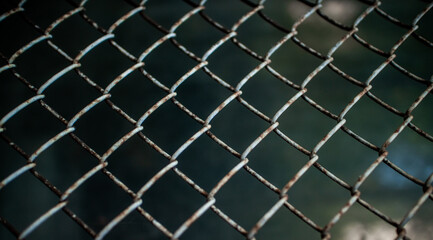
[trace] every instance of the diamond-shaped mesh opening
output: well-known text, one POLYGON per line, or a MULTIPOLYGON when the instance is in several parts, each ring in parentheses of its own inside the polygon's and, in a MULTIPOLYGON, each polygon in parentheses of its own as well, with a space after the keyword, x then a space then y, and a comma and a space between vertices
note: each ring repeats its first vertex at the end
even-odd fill
POLYGON ((310 10, 310 7, 306 4, 300 1, 265 1, 264 4, 265 8, 261 11, 279 25, 287 29, 290 29, 294 22, 301 17, 310 10))
POLYGON ((191 69, 198 63, 186 55, 172 44, 169 39, 160 45, 148 54, 144 60, 145 64, 144 69, 154 78, 162 84, 169 88, 185 74, 191 69))
POLYGON ((268 226, 259 231, 256 237, 262 239, 270 239, 299 238, 314 239, 319 237, 319 233, 312 228, 303 221, 286 207, 281 207, 269 221, 266 226, 268 226))
POLYGON ((54 109, 56 109, 59 114, 68 120, 72 118, 72 117, 100 95, 95 89, 84 80, 74 71, 70 71, 59 78, 47 88, 44 91, 45 98, 44 99, 47 104, 54 109), (65 99, 62 101, 58 101, 58 99, 65 99))
POLYGON ((351 1, 332 0, 328 1, 324 1, 323 6, 321 10, 322 13, 341 24, 347 26, 351 26, 362 13, 368 6, 360 1, 351 1))
POLYGON ((134 211, 128 215, 122 222, 122 224, 117 225, 105 239, 111 239, 113 240, 121 238, 127 235, 131 239, 139 239, 145 236, 151 239, 159 239, 164 238, 164 234, 156 228, 146 219, 138 211, 134 211))
POLYGON ((353 78, 361 82, 365 82, 374 70, 384 62, 385 58, 364 47, 364 46, 352 38, 348 38, 345 42, 333 55, 334 59, 332 63, 341 71, 353 78), (362 68, 354 67, 352 66, 362 66, 362 68))
POLYGON ((115 40, 121 47, 125 49, 130 53, 137 57, 145 51, 150 46, 165 34, 159 30, 145 19, 142 11, 133 15, 126 20, 114 30, 115 40), (131 41, 132 38, 135 41, 131 41))
POLYGON ((212 112, 226 99, 233 93, 224 88, 208 75, 204 71, 199 70, 187 79, 177 90, 177 94, 176 99, 178 99, 182 104, 201 118, 204 119, 212 112))
POLYGON ((26 164, 25 163, 24 158, 22 158, 17 151, 9 147, 9 145, 3 141, 0 144, 0 149, 3 153, 7 154, 7 157, 2 160, 6 163, 0 170, 0 177, 1 179, 5 179, 7 177, 12 173, 21 167, 26 164))
POLYGON ((345 240, 363 238, 368 239, 387 238, 391 238, 395 236, 395 230, 392 226, 387 223, 383 221, 376 215, 369 211, 357 201, 343 217, 341 221, 332 228, 331 232, 331 236, 336 238, 345 240))
POLYGON ((82 138, 85 143, 95 150, 98 154, 102 155, 116 142, 128 132, 133 129, 133 126, 109 107, 105 102, 103 102, 98 104, 90 111, 86 113, 76 121, 75 125, 77 130, 75 132, 78 137, 82 138), (99 141, 102 137, 105 141, 99 141))
POLYGON ((412 37, 404 42, 398 49, 397 56, 395 60, 398 64, 407 70, 416 75, 428 81, 432 77, 433 71, 427 65, 433 61, 432 52, 433 54, 433 49, 431 48, 425 49, 424 44, 417 40, 412 37), (415 54, 420 59, 425 59, 422 61, 409 61, 403 57, 409 54, 415 54))
POLYGON ((346 116, 347 122, 346 126, 356 133, 362 136, 366 140, 379 147, 385 142, 388 138, 399 126, 403 121, 402 117, 398 116, 379 105, 371 99, 366 96, 361 98, 357 104, 348 112, 346 116), (364 113, 360 115, 356 115, 360 112, 364 113), (371 115, 375 116, 374 118, 370 117, 371 115), (370 126, 367 128, 362 126, 370 126))
POLYGON ((383 17, 378 13, 374 11, 364 18, 358 26, 359 30, 358 35, 366 41, 373 45, 375 47, 385 52, 389 52, 392 47, 408 30, 397 26, 383 17))
POLYGON ((349 184, 355 183, 360 175, 366 170, 377 157, 377 152, 360 143, 351 137, 346 133, 342 131, 338 131, 319 152, 320 160, 320 164, 339 178, 349 184), (349 157, 345 156, 343 151, 340 149, 345 149, 354 154, 349 157))
POLYGON ((169 101, 162 105, 145 120, 143 124, 143 133, 162 149, 170 154, 174 153, 180 146, 197 132, 202 127, 192 119, 184 112, 177 107, 173 102, 169 101), (163 131, 164 128, 177 129, 176 133, 163 131), (166 117, 168 112, 175 115, 171 118, 166 117))
POLYGON ((147 10, 146 8, 145 14, 149 16, 155 23, 164 28, 168 29, 193 8, 186 3, 182 2, 174 3, 171 8, 166 8, 167 4, 172 5, 171 1, 164 0, 162 1, 150 1, 146 4, 147 10))
POLYGON ((200 57, 220 39, 226 35, 214 27, 204 20, 202 16, 196 14, 192 16, 176 30, 176 40, 191 52, 200 57), (201 34, 205 32, 208 34, 201 34))
POLYGON ((0 74, 2 80, 0 83, 0 112, 2 116, 6 115, 10 111, 34 95, 34 92, 29 89, 10 71, 5 71, 0 74), (12 91, 14 94, 12 95, 8 94, 12 91))
POLYGON ((156 85, 151 82, 147 77, 137 70, 135 70, 117 84, 110 90, 111 98, 110 100, 125 112, 132 117, 137 120, 156 103, 161 99, 167 95, 167 94, 156 85))
POLYGON ((270 117, 272 117, 291 97, 298 92, 278 79, 277 79, 266 70, 261 70, 249 80, 242 88, 243 93, 241 96, 243 99, 263 113, 270 117))
POLYGON ((306 94, 308 97, 312 99, 331 112, 337 115, 349 104, 358 93, 362 91, 362 88, 351 83, 344 78, 333 71, 329 67, 319 72, 314 79, 314 80, 309 83, 307 87, 308 91, 306 94))
POLYGON ((225 185, 217 195, 219 202, 215 205, 223 211, 230 215, 232 219, 238 223, 241 226, 248 230, 252 228, 260 218, 278 199, 276 195, 264 185, 259 182, 242 168, 226 185, 225 185), (257 193, 258 194, 263 197, 260 198, 256 198, 257 193), (235 196, 232 192, 238 192, 235 196), (251 209, 255 209, 254 211, 250 211, 251 209))
POLYGON ((433 150, 427 143, 422 141, 422 137, 418 134, 410 129, 408 129, 402 132, 400 137, 395 140, 389 147, 389 153, 388 157, 391 162, 400 168, 405 170, 406 173, 419 179, 424 180, 428 178, 431 173, 433 169, 433 164, 430 160, 433 150))
POLYGON ((73 9, 71 5, 64 1, 49 0, 42 3, 31 1, 27 2, 23 5, 26 10, 26 15, 36 24, 43 29, 45 29, 53 22, 60 17, 65 13, 73 9))
POLYGON ((233 42, 229 41, 222 45, 211 55, 207 61, 209 62, 208 67, 211 72, 231 86, 236 87, 239 81, 245 77, 250 71, 260 64, 260 63, 257 59, 253 58, 245 52, 237 47, 233 42))
POLYGON ((39 155, 36 160, 38 165, 35 168, 38 172, 46 178, 61 191, 65 191, 70 186, 78 179, 97 164, 97 159, 91 155, 71 138, 70 136, 66 136, 59 140, 46 150, 39 155))
MULTIPOLYGON (((313 167, 302 176, 297 183, 295 183, 288 193, 289 197, 289 202, 305 215, 321 226, 324 226, 346 203, 350 197, 350 192, 328 178, 324 174, 313 167), (302 188, 307 187, 311 190, 307 191, 303 191, 302 188), (319 181, 322 184, 317 185, 315 181, 319 181)), ((321 161, 319 157, 319 163, 321 161)))
POLYGON ((230 146, 237 151, 241 152, 247 148, 265 129, 269 127, 269 124, 247 109, 245 106, 235 100, 224 108, 222 112, 215 117, 212 122, 212 132, 218 137, 230 146))
POLYGON ((308 103, 302 99, 298 99, 300 100, 294 102, 281 116, 279 120, 280 124, 279 128, 280 128, 283 133, 303 147, 309 149, 307 150, 312 150, 316 145, 335 125, 336 121, 328 117, 320 112, 308 103))
POLYGON ((126 2, 120 1, 111 0, 107 1, 95 0, 97 1, 91 1, 86 5, 86 9, 85 13, 94 21, 98 23, 103 28, 107 29, 120 18, 125 14, 132 9, 131 5, 127 4, 126 2))
POLYGON ((108 158, 109 166, 106 168, 117 177, 121 181, 135 191, 137 191, 159 171, 168 164, 167 159, 150 147, 140 136, 137 135, 132 137, 127 141, 108 158))
POLYGON ((281 188, 287 183, 288 179, 292 177, 305 163, 309 158, 295 148, 289 145, 279 136, 275 133, 270 133, 255 149, 248 157, 250 159, 249 166, 275 186, 281 188))
POLYGON ((143 196, 143 208, 147 211, 158 221, 168 228, 168 230, 173 231, 179 228, 181 224, 185 221, 205 202, 205 198, 199 194, 177 175, 173 171, 169 171, 152 186, 143 196), (173 216, 172 212, 176 210, 177 214, 173 216), (181 211, 177 210, 181 209, 181 211))
POLYGON ((381 212, 388 216, 395 221, 399 221, 403 219, 404 215, 410 211, 422 194, 422 186, 415 185, 408 179, 404 177, 382 162, 361 187, 360 189, 363 193, 362 198, 381 212), (395 196, 404 193, 404 195, 397 198, 395 196))
POLYGON ((0 0, 0 181, 0 239, 323 239, 430 239, 432 234, 433 167, 431 163, 433 132, 431 61, 433 37, 431 33, 432 3, 423 0, 405 1, 328 0, 272 1, 246 0, 239 1, 195 0, 175 1, 103 0, 34 1, 0 0))
POLYGON ((59 239, 66 238, 87 239, 91 239, 87 233, 75 222, 68 216, 64 212, 60 211, 50 217, 46 222, 46 224, 42 225, 33 232, 29 236, 28 238, 41 239, 48 237, 47 235, 47 231, 51 232, 51 236, 59 239))
POLYGON ((228 171, 229 172, 240 160, 229 153, 207 136, 203 136, 198 139, 187 149, 179 156, 179 169, 189 176, 194 182, 207 191, 210 191, 228 171), (208 151, 203 151, 203 149, 208 149, 208 151))
MULTIPOLYGON (((225 28, 229 29, 246 13, 251 10, 251 7, 239 1, 223 0, 219 1, 210 1, 205 4, 206 8, 204 11, 205 14, 225 28), (228 4, 230 4, 230 10, 233 11, 233 14, 226 14, 225 10, 227 9, 228 4)), ((200 1, 195 1, 198 2, 200 1)))
POLYGON ((21 231, 27 227, 40 216, 57 204, 57 196, 52 192, 30 173, 26 172, 18 178, 2 189, 1 195, 1 212, 4 219, 21 231), (15 187, 19 185, 19 190, 15 187), (39 206, 36 208, 31 206, 39 206), (22 211, 18 210, 22 208, 22 211))
POLYGON ((100 87, 105 88, 114 80, 121 74, 129 68, 134 64, 126 59, 119 51, 113 47, 107 42, 103 42, 94 48, 83 57, 80 61, 81 65, 83 65, 79 69, 83 74, 93 82, 100 86, 100 87))
POLYGON ((66 19, 49 33, 53 36, 52 42, 58 46, 61 50, 72 57, 76 56, 80 51, 97 39, 103 35, 95 29, 78 14, 74 14, 66 19), (69 40, 72 36, 76 36, 72 42, 69 40))
POLYGON ((0 22, 3 33, 2 35, 9 37, 2 37, 1 41, 2 45, 0 48, 2 55, 3 55, 9 58, 17 51, 24 46, 41 35, 39 31, 38 31, 33 27, 29 24, 17 13, 7 18, 0 22), (20 31, 16 31, 16 29, 20 29, 20 31))
POLYGON ((69 65, 71 64, 66 60, 54 50, 45 42, 40 42, 30 49, 22 54, 14 63, 18 66, 14 69, 18 72, 20 76, 24 78, 31 84, 37 87, 39 87, 43 84, 49 79, 69 65), (41 69, 50 69, 46 71, 41 71, 41 69))
POLYGON ((422 1, 417 1, 410 5, 406 6, 405 7, 405 11, 398 10, 405 4, 401 1, 383 0, 385 1, 381 1, 380 9, 384 11, 389 15, 397 19, 401 22, 403 23, 410 24, 419 12, 421 12, 425 7, 425 3, 424 5, 422 1))
POLYGON ((337 27, 330 24, 316 13, 314 13, 303 21, 301 25, 297 28, 298 34, 297 36, 303 43, 321 53, 324 55, 342 38, 347 34, 347 32, 337 27))
POLYGON ((241 25, 237 31, 238 35, 236 37, 239 41, 247 47, 256 52, 261 56, 265 56, 268 50, 276 43, 286 34, 280 31, 267 22, 263 21, 262 17, 256 13, 249 18, 241 25))
POLYGON ((11 140, 26 152, 29 154, 33 153, 34 151, 51 138, 64 129, 64 125, 36 102, 28 106, 25 110, 21 111, 13 117, 17 118, 30 119, 32 120, 28 122, 26 121, 14 121, 12 119, 6 123, 4 127, 6 128, 10 135, 11 140))
POLYGON ((289 40, 280 47, 271 57, 272 62, 269 65, 281 75, 290 81, 300 85, 310 73, 314 71, 316 67, 320 65, 324 60, 320 59, 306 51, 301 48, 293 42, 289 40))
POLYGON ((246 238, 234 230, 231 226, 213 211, 209 210, 202 215, 182 236, 186 239, 193 239, 197 240, 205 238, 213 240, 222 239, 227 239, 240 240, 246 238), (207 224, 208 222, 212 222, 212 225, 207 224))
POLYGON ((68 197, 70 209, 80 218, 89 225, 89 227, 99 232, 105 226, 115 217, 129 205, 132 201, 131 197, 118 186, 105 174, 101 172, 98 172, 88 179, 68 197), (104 201, 105 191, 112 193, 111 197, 113 201, 104 201), (81 204, 83 203, 89 204, 95 207, 91 209, 83 211, 81 204))
POLYGON ((374 87, 369 91, 375 96, 380 99, 388 105, 391 106, 401 112, 405 112, 425 89, 426 89, 426 85, 415 81, 406 75, 403 74, 396 69, 392 67, 388 66, 373 80, 371 84, 374 87))

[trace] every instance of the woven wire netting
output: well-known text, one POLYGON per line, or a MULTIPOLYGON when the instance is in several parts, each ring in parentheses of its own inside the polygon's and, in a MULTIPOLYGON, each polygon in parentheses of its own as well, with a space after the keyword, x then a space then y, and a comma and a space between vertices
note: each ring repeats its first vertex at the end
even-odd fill
POLYGON ((0 133, 1 137, 0 186, 0 239, 327 239, 431 239, 433 235, 433 90, 432 76, 433 68, 433 3, 429 1, 381 1, 357 0, 289 1, 226 1, 86 0, 14 1, 0 1, 0 58, 0 133))

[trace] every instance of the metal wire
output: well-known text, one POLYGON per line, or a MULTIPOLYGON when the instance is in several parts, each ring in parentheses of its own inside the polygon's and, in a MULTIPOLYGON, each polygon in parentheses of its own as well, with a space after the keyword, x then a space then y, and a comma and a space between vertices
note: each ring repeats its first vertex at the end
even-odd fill
POLYGON ((312 1, 300 0, 309 10, 288 29, 266 13, 266 1, 255 2, 248 0, 241 1, 249 10, 229 29, 208 15, 207 1, 183 1, 191 9, 167 29, 147 14, 147 1, 136 2, 131 0, 124 1, 133 8, 114 22, 107 30, 92 19, 92 14, 85 9, 90 1, 67 1, 72 8, 44 29, 35 24, 26 14, 27 1, 23 0, 0 15, 0 22, 15 21, 15 16, 25 20, 28 25, 38 31, 39 35, 9 56, 2 53, 3 62, 0 68, 0 77, 9 72, 32 92, 33 96, 9 111, 0 119, 0 135, 7 144, 24 158, 20 167, 0 181, 0 191, 27 172, 39 180, 58 197, 58 202, 23 229, 12 224, 5 216, 0 216, 0 223, 18 239, 27 238, 55 214, 61 210, 94 239, 103 239, 132 212, 137 212, 168 238, 179 239, 205 212, 212 212, 247 239, 254 239, 278 210, 285 208, 318 233, 322 239, 331 239, 330 231, 355 204, 361 206, 395 229, 395 239, 407 239, 405 226, 425 203, 433 200, 433 173, 425 180, 419 179, 400 168, 389 158, 387 149, 404 130, 414 132, 431 144, 433 136, 414 123, 412 113, 426 97, 431 97, 433 86, 432 79, 426 79, 406 69, 395 60, 400 46, 408 39, 412 38, 423 44, 425 48, 432 48, 433 44, 428 38, 417 32, 420 20, 431 11, 433 3, 426 0, 424 9, 409 23, 402 22, 381 8, 381 1, 360 1, 366 8, 349 27, 322 12, 324 1, 312 1), (99 231, 94 230, 69 207, 69 199, 79 187, 98 173, 102 173, 131 197, 131 203, 114 217, 99 231), (174 231, 166 227, 147 211, 142 199, 155 184, 170 171, 192 187, 206 201, 174 231), (219 191, 240 171, 245 171, 275 194, 275 202, 251 229, 247 229, 231 218, 230 214, 217 207, 219 191), (315 168, 347 191, 350 196, 345 205, 323 226, 319 225, 293 205, 290 200, 292 188, 311 168, 315 168), (417 201, 400 221, 376 209, 374 205, 363 199, 361 187, 380 164, 384 164, 417 186, 422 192, 417 201), (177 167, 179 156, 199 138, 208 137, 239 161, 208 193, 177 167), (78 179, 64 191, 60 191, 50 180, 36 170, 39 156, 62 138, 72 138, 90 155, 97 159, 92 168, 78 179), (111 155, 133 136, 137 136, 167 160, 165 164, 150 180, 134 191, 107 169, 111 155), (249 166, 251 152, 272 132, 309 159, 285 185, 280 189, 249 166), (378 157, 371 162, 355 183, 351 184, 343 180, 320 164, 320 150, 338 132, 342 132, 377 153, 378 157), (168 153, 145 134, 143 127, 148 117, 170 101, 202 127, 172 153, 168 153), (269 126, 244 150, 239 152, 218 137, 212 130, 212 123, 216 116, 224 114, 225 108, 236 101, 253 113, 269 126), (131 130, 100 155, 75 133, 81 118, 101 104, 105 104, 129 124, 131 130), (297 101, 304 101, 335 123, 323 138, 311 150, 290 138, 279 126, 279 118, 297 101), (64 129, 53 136, 32 153, 25 152, 22 147, 14 142, 14 135, 8 132, 8 124, 16 119, 18 114, 33 105, 39 105, 64 125, 64 129), (401 119, 401 123, 381 145, 375 145, 347 126, 347 115, 361 99, 369 98, 382 108, 401 119), (45 101, 45 91, 70 72, 74 72, 89 85, 101 93, 69 120, 62 116, 45 101), (198 71, 203 71, 231 94, 205 118, 201 118, 177 99, 179 88, 198 71), (112 91, 133 72, 139 72, 166 94, 136 120, 112 100, 112 91), (294 95, 271 116, 266 115, 242 97, 245 85, 260 71, 266 71, 295 91, 294 95), (371 92, 375 78, 385 69, 390 67, 395 69, 415 82, 421 83, 425 89, 406 111, 402 112, 371 92), (340 113, 334 113, 310 98, 307 87, 323 69, 331 69, 359 91, 340 113), (16 63, 23 54, 41 43, 46 43, 60 56, 69 62, 68 66, 52 76, 38 88, 21 76, 16 63), (104 87, 100 86, 82 71, 82 59, 104 42, 131 61, 130 67, 104 87), (167 85, 146 71, 147 56, 165 43, 169 43, 197 64, 190 69, 172 85, 167 85), (250 58, 258 60, 259 64, 233 86, 208 67, 210 57, 221 50, 223 45, 231 45, 244 51, 250 58), (271 66, 272 56, 290 42, 322 62, 299 84, 295 83, 271 66), (382 61, 365 81, 359 80, 340 69, 334 62, 334 54, 350 39, 355 40, 357 44, 380 57, 382 61), (55 37, 50 33, 73 16, 79 15, 89 26, 100 33, 100 37, 85 47, 75 56, 70 55, 53 41, 55 37), (139 55, 135 56, 119 44, 116 35, 117 28, 135 16, 139 16, 163 35, 139 55), (305 43, 297 37, 300 27, 314 15, 347 33, 324 54, 305 43), (262 56, 237 38, 239 28, 253 16, 257 16, 265 23, 285 35, 262 56), (210 27, 225 35, 200 56, 186 47, 176 37, 182 31, 180 27, 194 17, 201 17, 210 27), (376 13, 384 20, 405 31, 388 52, 373 45, 357 34, 361 24, 371 13, 376 13))

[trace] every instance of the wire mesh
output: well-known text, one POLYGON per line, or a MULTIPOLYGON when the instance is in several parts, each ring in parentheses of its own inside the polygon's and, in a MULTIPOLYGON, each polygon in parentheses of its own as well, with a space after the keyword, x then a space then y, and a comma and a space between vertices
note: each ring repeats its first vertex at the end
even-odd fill
MULTIPOLYGON (((332 230, 350 220, 350 212, 367 212, 374 223, 380 222, 393 233, 382 238, 408 239, 413 235, 430 239, 432 232, 433 169, 432 164, 431 105, 433 82, 431 75, 431 18, 433 3, 429 1, 403 2, 396 12, 380 1, 300 1, 284 2, 243 0, 239 2, 197 1, 169 2, 127 0, 96 4, 97 0, 54 2, 23 1, 3 1, 0 18, 2 106, 0 134, 3 139, 0 184, 2 238, 57 238, 58 231, 66 231, 73 238, 175 239, 230 238, 252 239, 311 238, 304 231, 312 231, 316 239, 343 238, 343 234, 332 230), (425 157, 415 150, 390 149, 407 132, 419 140, 416 144, 424 146, 425 157), (333 192, 325 187, 327 180, 343 192, 337 209, 321 205, 333 192), (386 189, 394 189, 394 196, 383 199, 368 197, 368 191, 382 182, 386 189), (321 158, 339 135, 346 138, 329 158, 339 159, 334 166, 321 158), (392 207, 403 211, 401 216, 382 208, 408 196, 411 203, 392 207), (248 187, 252 192, 240 204, 248 207, 227 207, 235 202, 233 195, 242 195, 248 187), (336 100, 337 107, 319 99, 339 95, 332 90, 346 93, 349 98, 336 100), (92 220, 92 208, 105 206, 109 216, 92 220), (352 152, 351 144, 369 152, 360 165, 355 161, 359 152, 352 152), (308 107, 318 115, 291 122, 308 107), (292 77, 291 72, 302 66, 309 71, 302 77, 292 77), (287 155, 281 150, 275 151, 270 145, 295 150, 296 154, 287 155), (415 189, 409 193, 398 186, 402 180, 415 189), (356 127, 376 120, 367 132, 356 127), (245 174, 254 178, 246 183, 235 179, 245 174), (403 49, 410 42, 417 44, 419 51, 403 49), (139 159, 126 170, 127 158, 139 159), (285 173, 278 181, 275 176, 279 167, 285 173), (305 193, 320 191, 322 187, 325 195, 317 196, 305 193), (297 162, 290 170, 281 162, 297 162), (124 103, 136 91, 140 92, 130 103, 124 103), (407 162, 423 169, 419 175, 407 162), (261 151, 265 161, 255 166, 261 151), (224 195, 230 184, 234 185, 231 195, 224 195), (385 41, 389 37, 391 44, 373 40, 373 36, 385 41), (310 124, 312 121, 327 122, 326 126, 310 124), (39 182, 44 186, 34 186, 22 181, 39 182), (176 185, 185 183, 190 187, 188 191, 176 185), (290 46, 301 54, 283 50, 290 46), (328 36, 338 31, 338 37, 330 40, 328 36), (64 151, 67 156, 59 157, 55 151, 64 151), (113 77, 111 69, 123 69, 113 77), (404 164, 401 156, 403 151, 408 151, 404 164), (301 226, 298 235, 290 227, 301 226), (325 97, 316 94, 323 91, 331 93, 325 97), (144 156, 136 152, 148 147, 144 156), (169 188, 169 180, 180 181, 169 188), (327 213, 318 218, 313 211, 327 213), (312 206, 301 207, 303 200, 312 206), (343 69, 348 65, 352 65, 348 73, 343 69), (382 30, 372 29, 376 26, 385 26, 382 30), (209 161, 205 168, 198 163, 209 161), (341 79, 331 83, 324 79, 341 79), (291 231, 274 230, 274 226, 291 231), (235 115, 246 110, 244 117, 235 115), (271 201, 260 201, 270 195, 271 201), (419 215, 428 217, 413 221, 419 215), (227 163, 222 159, 231 159, 236 161, 227 163), (206 97, 214 99, 207 105, 206 97), (203 157, 207 151, 213 157, 203 157), (385 84, 382 79, 393 78, 385 84), (213 44, 202 44, 203 39, 213 44), (136 223, 135 230, 128 229, 136 223)), ((345 226, 351 239, 368 239, 361 230, 345 226)))

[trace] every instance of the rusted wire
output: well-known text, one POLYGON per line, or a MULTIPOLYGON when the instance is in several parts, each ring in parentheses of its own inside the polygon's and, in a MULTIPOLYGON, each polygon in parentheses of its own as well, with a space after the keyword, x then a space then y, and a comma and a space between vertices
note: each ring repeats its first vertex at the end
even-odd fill
POLYGON ((388 155, 388 148, 402 132, 411 130, 430 143, 433 142, 433 136, 412 121, 417 118, 411 113, 433 92, 432 79, 426 79, 408 70, 398 63, 398 50, 409 38, 414 38, 428 48, 433 46, 431 40, 417 32, 421 20, 433 7, 433 3, 426 1, 425 6, 410 23, 403 22, 381 8, 381 1, 358 1, 365 5, 365 9, 350 26, 345 25, 323 12, 324 1, 298 1, 310 9, 287 28, 266 14, 266 0, 255 2, 248 0, 241 1, 249 10, 230 27, 225 26, 208 15, 207 1, 183 1, 191 8, 167 29, 147 14, 147 1, 138 2, 130 0, 124 0, 133 8, 105 29, 92 19, 92 14, 86 10, 87 1, 67 1, 72 8, 43 29, 33 22, 26 12, 26 0, 22 0, 0 15, 0 22, 5 22, 17 16, 38 32, 39 36, 20 47, 10 56, 1 53, 0 79, 3 73, 9 72, 26 87, 33 92, 33 96, 8 111, 0 120, 0 135, 5 142, 24 158, 22 165, 0 180, 0 191, 28 171, 58 197, 58 202, 35 219, 25 229, 19 229, 0 214, 0 223, 18 239, 24 239, 60 210, 73 220, 94 239, 103 239, 132 212, 136 212, 149 221, 153 226, 170 239, 179 239, 205 213, 211 211, 247 239, 253 239, 275 214, 284 207, 310 227, 323 239, 331 239, 331 230, 349 210, 353 205, 358 204, 395 228, 395 239, 407 239, 406 226, 425 202, 433 200, 433 172, 425 181, 414 176, 398 166, 388 155), (131 202, 99 231, 94 230, 68 207, 70 196, 97 173, 101 173, 131 197, 131 202), (176 229, 169 229, 148 212, 143 204, 143 197, 167 172, 172 172, 189 185, 203 198, 204 203, 176 229), (218 208, 218 193, 241 171, 245 171, 275 194, 275 202, 250 230, 231 218, 230 214, 218 208), (372 204, 362 198, 362 187, 364 183, 382 162, 418 187, 422 193, 416 202, 400 221, 381 212, 372 204), (348 200, 322 227, 293 205, 290 199, 291 189, 313 167, 347 191, 348 200), (93 167, 62 192, 44 176, 35 170, 39 156, 62 138, 72 138, 95 160, 93 167), (167 160, 164 166, 135 192, 107 169, 110 156, 133 136, 137 136, 167 160), (208 192, 178 168, 178 158, 200 138, 209 137, 216 144, 239 160, 208 192), (272 132, 309 159, 280 189, 252 168, 248 156, 272 132), (373 159, 355 183, 348 183, 320 164, 320 151, 337 132, 341 132, 377 153, 378 157, 373 159), (194 133, 171 154, 158 145, 143 132, 146 119, 170 102, 200 125, 200 129, 194 133), (63 124, 64 128, 38 147, 33 153, 28 153, 15 143, 13 133, 9 137, 8 124, 14 120, 17 114, 33 105, 39 105, 63 124), (106 105, 130 125, 130 130, 119 139, 101 155, 75 134, 80 119, 100 105, 106 105), (224 114, 225 109, 235 102, 239 103, 268 126, 242 151, 238 151, 218 137, 211 129, 216 116, 224 114), (291 138, 281 129, 279 119, 297 101, 303 101, 335 123, 313 148, 309 149, 291 138), (347 117, 361 99, 370 98, 376 104, 401 120, 400 126, 380 145, 375 145, 348 127, 347 117), (68 121, 46 102, 44 92, 70 72, 74 73, 99 94, 68 121), (165 94, 137 119, 132 117, 112 100, 112 91, 133 72, 140 73, 165 94), (200 117, 177 98, 183 84, 201 70, 230 94, 205 118, 200 117), (242 97, 245 91, 244 86, 261 71, 266 71, 296 92, 270 117, 242 97), (345 106, 341 112, 334 113, 313 100, 308 91, 308 87, 320 72, 328 68, 358 89, 358 93, 345 106), (425 90, 402 112, 373 93, 375 78, 390 66, 413 81, 425 85, 425 90), (17 69, 18 61, 23 54, 41 43, 45 43, 69 64, 38 87, 33 85, 23 77, 17 69), (129 62, 129 67, 105 87, 99 85, 82 71, 82 59, 106 41, 129 62), (197 63, 169 87, 146 70, 147 57, 164 44, 170 44, 197 63), (233 45, 260 63, 233 86, 209 67, 212 54, 222 51, 224 45, 233 45), (273 55, 289 42, 321 62, 299 85, 293 82, 272 66, 273 55), (361 47, 376 54, 383 62, 374 69, 366 80, 357 79, 339 68, 335 62, 335 54, 351 38, 361 47), (70 18, 77 15, 92 28, 99 32, 100 36, 79 51, 76 56, 72 56, 55 43, 55 37, 50 33, 70 18), (160 32, 162 36, 140 54, 136 56, 124 48, 116 37, 117 28, 135 16, 140 16, 142 20, 160 32), (317 16, 346 33, 325 54, 306 44, 298 37, 299 29, 311 16, 317 16), (256 15, 265 23, 285 35, 271 46, 263 57, 238 39, 238 29, 256 15), (210 47, 201 56, 184 46, 177 37, 182 25, 194 17, 198 17, 211 27, 224 35, 210 47), (389 50, 383 50, 359 36, 360 24, 372 13, 376 13, 384 20, 406 31, 389 50))

